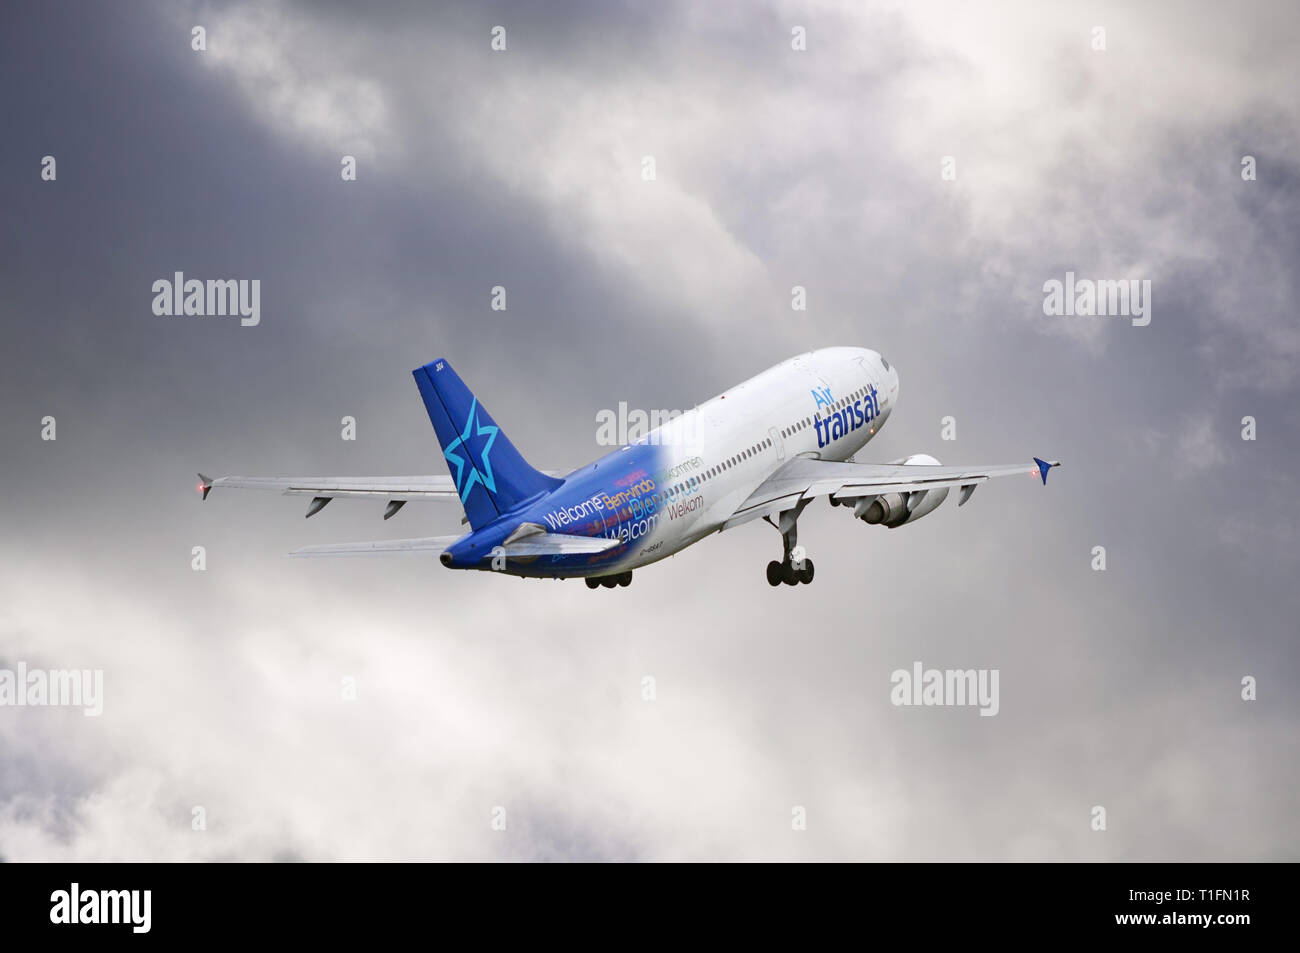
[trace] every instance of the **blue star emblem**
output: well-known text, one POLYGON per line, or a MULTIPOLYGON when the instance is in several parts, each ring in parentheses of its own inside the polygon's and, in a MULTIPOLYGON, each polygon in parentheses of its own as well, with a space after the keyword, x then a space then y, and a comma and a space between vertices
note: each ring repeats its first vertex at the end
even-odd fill
POLYGON ((456 482, 462 504, 466 500, 476 481, 480 483, 490 492, 495 492, 495 483, 490 460, 490 452, 499 430, 496 426, 483 426, 477 418, 477 401, 475 397, 471 405, 464 429, 455 440, 448 445, 444 452, 445 458, 456 466, 456 482), (463 447, 468 457, 470 436, 487 437, 478 454, 484 472, 480 473, 477 467, 470 461, 468 476, 461 485, 466 469, 466 459, 453 451, 459 446, 463 447))

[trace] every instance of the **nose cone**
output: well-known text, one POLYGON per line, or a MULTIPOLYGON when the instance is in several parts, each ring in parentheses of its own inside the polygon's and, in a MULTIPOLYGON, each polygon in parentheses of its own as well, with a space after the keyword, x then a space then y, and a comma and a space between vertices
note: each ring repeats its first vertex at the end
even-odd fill
POLYGON ((898 374, 897 370, 885 356, 875 351, 875 358, 881 368, 885 373, 885 380, 896 385, 898 381, 898 374))
POLYGON ((884 373, 884 399, 887 413, 892 410, 893 404, 897 401, 899 388, 899 377, 898 370, 883 355, 877 354, 879 364, 884 373))

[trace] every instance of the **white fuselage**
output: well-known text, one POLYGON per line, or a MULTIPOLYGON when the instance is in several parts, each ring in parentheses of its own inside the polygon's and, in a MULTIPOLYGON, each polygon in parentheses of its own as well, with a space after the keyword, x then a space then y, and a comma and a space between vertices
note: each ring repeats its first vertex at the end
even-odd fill
POLYGON ((864 348, 836 347, 814 351, 786 360, 729 389, 650 433, 636 443, 663 447, 666 472, 657 516, 645 531, 646 540, 617 565, 617 569, 633 569, 669 556, 718 530, 752 492, 789 459, 800 456, 837 461, 847 460, 871 439, 888 418, 898 397, 898 373, 877 352, 864 348))

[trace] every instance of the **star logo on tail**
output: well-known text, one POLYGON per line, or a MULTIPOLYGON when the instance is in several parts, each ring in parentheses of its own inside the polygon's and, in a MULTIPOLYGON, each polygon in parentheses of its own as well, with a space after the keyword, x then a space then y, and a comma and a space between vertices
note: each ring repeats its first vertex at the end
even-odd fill
POLYGON ((495 483, 490 460, 490 452, 499 431, 498 427, 492 425, 484 426, 478 419, 476 397, 472 403, 462 432, 447 447, 444 452, 445 458, 456 467, 455 480, 463 504, 477 481, 489 492, 495 493, 495 483), (469 451, 471 438, 486 438, 478 448, 477 457, 482 463, 482 473, 475 465, 469 451), (455 452, 461 446, 465 456, 455 452))

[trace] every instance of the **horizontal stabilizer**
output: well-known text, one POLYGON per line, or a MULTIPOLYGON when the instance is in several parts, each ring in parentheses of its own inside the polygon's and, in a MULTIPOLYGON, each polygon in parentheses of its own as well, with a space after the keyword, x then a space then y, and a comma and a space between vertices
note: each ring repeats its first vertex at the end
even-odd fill
POLYGON ((594 554, 606 551, 620 545, 620 540, 598 537, 545 533, 532 535, 507 543, 503 547, 507 556, 535 556, 581 554, 594 554))
MULTIPOLYGON (((429 537, 318 545, 297 549, 287 555, 297 558, 372 555, 439 555, 462 537, 458 536, 429 537)), ((506 557, 522 557, 600 553, 620 545, 620 540, 608 538, 545 533, 534 533, 502 545, 506 557)))
POLYGON ((438 555, 458 540, 460 536, 439 536, 433 537, 399 539, 348 543, 328 544, 305 547, 294 550, 287 555, 293 557, 320 557, 374 555, 438 555))

